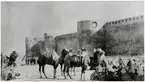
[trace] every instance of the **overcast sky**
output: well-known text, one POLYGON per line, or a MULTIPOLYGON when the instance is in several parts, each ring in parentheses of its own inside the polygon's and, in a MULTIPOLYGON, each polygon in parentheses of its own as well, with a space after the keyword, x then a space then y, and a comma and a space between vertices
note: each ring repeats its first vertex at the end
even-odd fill
POLYGON ((6 53, 10 53, 12 50, 16 50, 20 53, 25 52, 25 37, 43 37, 43 34, 46 33, 50 35, 56 36, 62 34, 72 33, 77 31, 77 21, 84 20, 97 20, 99 29, 106 22, 123 18, 141 15, 145 14, 144 13, 144 2, 99 2, 95 1, 97 2, 2 2, 1 7, 1 14, 2 20, 1 18, 2 23, 1 28, 1 50, 6 53))

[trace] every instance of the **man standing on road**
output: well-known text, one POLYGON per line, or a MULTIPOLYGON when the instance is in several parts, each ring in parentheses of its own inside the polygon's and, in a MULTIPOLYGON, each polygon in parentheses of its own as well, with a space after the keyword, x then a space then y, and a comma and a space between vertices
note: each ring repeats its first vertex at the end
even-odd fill
POLYGON ((83 61, 85 57, 88 53, 87 53, 86 49, 82 49, 82 55, 81 56, 83 57, 82 60, 83 61))

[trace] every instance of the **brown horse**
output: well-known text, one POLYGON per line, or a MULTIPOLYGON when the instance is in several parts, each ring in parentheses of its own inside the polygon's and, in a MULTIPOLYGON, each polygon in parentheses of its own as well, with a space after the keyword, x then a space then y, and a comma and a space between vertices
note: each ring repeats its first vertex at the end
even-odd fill
POLYGON ((47 77, 44 70, 46 64, 51 65, 52 65, 54 69, 54 73, 53 78, 56 78, 56 70, 59 64, 59 56, 53 49, 52 53, 48 54, 49 53, 41 53, 43 54, 39 53, 40 55, 37 61, 37 62, 39 66, 40 78, 42 78, 41 73, 41 68, 42 66, 42 71, 46 78, 47 78, 47 77), (46 55, 47 55, 47 56, 46 57, 46 55))

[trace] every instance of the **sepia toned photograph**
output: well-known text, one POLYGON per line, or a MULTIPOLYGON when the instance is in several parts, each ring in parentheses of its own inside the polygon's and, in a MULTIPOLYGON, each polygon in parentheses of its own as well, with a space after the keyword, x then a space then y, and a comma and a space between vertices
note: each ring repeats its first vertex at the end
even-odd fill
POLYGON ((1 4, 1 56, 1 77, 1 81, 144 81, 144 1, 14 1, 2 1, 1 4))

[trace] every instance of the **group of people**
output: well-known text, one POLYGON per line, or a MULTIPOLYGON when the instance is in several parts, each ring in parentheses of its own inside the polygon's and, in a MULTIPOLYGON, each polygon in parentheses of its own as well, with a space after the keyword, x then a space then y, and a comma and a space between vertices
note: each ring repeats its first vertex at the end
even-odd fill
MULTIPOLYGON (((88 53, 86 49, 82 49, 78 51, 77 54, 77 56, 79 56, 83 58, 87 55, 88 55, 88 53)), ((76 55, 76 54, 73 53, 73 49, 69 49, 65 48, 65 50, 68 50, 69 54, 68 52, 68 56, 70 56, 70 57, 74 55, 76 55)))
MULTIPOLYGON (((94 55, 94 58, 97 58, 103 60, 105 56, 105 51, 104 51, 100 48, 96 48, 98 49, 94 48, 94 53, 93 51, 94 55), (99 57, 101 58, 98 58, 99 57)), ((88 53, 86 49, 85 48, 83 49, 77 51, 77 52, 77 56, 81 56, 83 59, 87 54, 88 56, 88 53)), ((73 53, 73 49, 70 48, 70 49, 65 48, 65 51, 66 49, 69 53, 68 52, 69 56, 71 56, 76 55, 76 54, 73 53)))
MULTIPOLYGON (((93 60, 97 60, 93 63, 97 63, 95 69, 95 70, 90 76, 90 80, 94 80, 109 81, 127 81, 135 80, 133 81, 140 80, 144 80, 144 59, 142 60, 130 59, 129 58, 127 62, 124 62, 124 61, 120 55, 116 61, 115 59, 111 61, 105 56, 105 51, 104 51, 100 48, 98 48, 93 50, 93 60)), ((17 52, 15 51, 13 51, 10 56, 11 57, 5 56, 2 53, 1 56, 1 63, 3 70, 7 67, 15 66, 15 62, 18 56, 17 52), (5 67, 4 65, 5 63, 5 67)), ((71 64, 69 63, 67 62, 71 61, 69 59, 75 55, 76 55, 76 54, 73 53, 73 49, 69 49, 65 48, 66 51, 68 51, 67 55, 64 58, 64 64, 67 63, 66 65, 71 64)), ((52 64, 55 59, 56 62, 59 58, 58 54, 54 51, 56 50, 52 50, 52 54, 54 55, 47 55, 49 54, 49 50, 46 51, 48 52, 44 52, 43 55, 45 55, 47 59, 48 58, 51 59, 51 57, 47 57, 48 56, 52 56, 53 57, 52 64)), ((81 58, 81 62, 80 63, 82 62, 88 53, 86 49, 82 49, 77 52, 77 54, 77 56, 81 58)), ((4 75, 9 77, 5 78, 8 80, 13 78, 12 77, 12 73, 8 73, 4 75)), ((56 66, 55 70, 57 68, 56 66)), ((43 62, 43 59, 42 60, 43 62)), ((57 63, 56 64, 57 66, 57 63)), ((54 66, 55 68, 55 65, 54 66)), ((55 71, 54 72, 55 74, 55 71)))
POLYGON ((18 56, 17 52, 16 51, 12 51, 12 53, 11 53, 9 58, 8 56, 3 54, 2 52, 1 55, 1 64, 6 64, 6 66, 9 66, 14 65, 15 67, 15 62, 18 56))
MULTIPOLYGON (((130 58, 131 59, 126 60, 126 61, 125 63, 125 59, 124 59, 120 56, 118 56, 118 59, 115 59, 111 61, 105 56, 105 51, 104 51, 100 48, 96 48, 98 49, 94 49, 93 58, 93 60, 97 60, 93 63, 98 63, 94 65, 96 65, 95 71, 91 74, 90 79, 92 80, 96 80, 109 81, 107 80, 114 81, 129 81, 133 80, 136 81, 136 80, 140 81, 140 80, 142 81, 144 77, 144 59, 142 60, 139 59, 139 60, 130 58)), ((86 49, 82 49, 81 51, 78 51, 78 56, 83 57, 83 58, 88 54, 86 49)), ((72 49, 69 49, 69 55, 70 57, 73 56, 72 51, 72 49)))
POLYGON ((143 62, 140 62, 140 63, 136 61, 138 60, 129 58, 128 61, 124 62, 124 60, 120 57, 119 56, 117 60, 115 60, 115 59, 111 61, 106 60, 102 60, 105 61, 106 65, 107 66, 102 67, 104 66, 101 66, 101 62, 96 68, 95 71, 91 74, 90 79, 92 80, 96 80, 109 81, 107 80, 114 81, 143 81, 144 79, 144 69, 143 62))
POLYGON ((15 69, 14 71, 16 64, 15 62, 18 56, 17 52, 15 51, 13 51, 10 55, 9 57, 6 55, 2 53, 1 54, 1 76, 2 80, 9 80, 14 79, 17 77, 15 76, 19 76, 21 75, 17 72, 16 71, 15 69))

